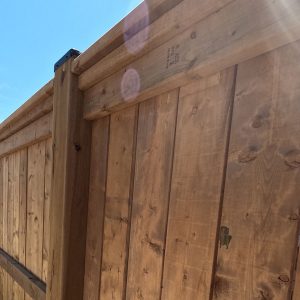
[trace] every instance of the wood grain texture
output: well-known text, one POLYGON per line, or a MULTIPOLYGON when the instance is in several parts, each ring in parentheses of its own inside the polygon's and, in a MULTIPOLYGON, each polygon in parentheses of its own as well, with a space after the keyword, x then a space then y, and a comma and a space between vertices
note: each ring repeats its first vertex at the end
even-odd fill
MULTIPOLYGON (((127 37, 124 43, 119 47, 110 52, 98 62, 81 74, 79 78, 79 86, 81 90, 86 90, 100 81, 115 73, 122 68, 128 65, 152 50, 160 46, 172 38, 181 33, 194 24, 202 20, 215 13, 233 0, 206 0, 199 2, 199 0, 177 0, 175 1, 170 1, 174 7, 163 14, 154 22, 150 24, 136 34, 131 37, 127 37), (128 49, 129 47, 134 49, 136 48, 140 51, 135 51, 134 56, 128 49)), ((137 20, 139 16, 136 16, 130 20, 137 20)))
MULTIPOLYGON (((3 198, 4 181, 3 166, 3 160, 5 159, 0 159, 0 247, 3 249, 3 206, 4 199, 3 198)), ((3 287, 4 281, 4 273, 5 271, 0 266, 0 300, 4 300, 3 296, 4 290, 4 285, 3 287)))
POLYGON ((128 233, 130 222, 130 212, 132 196, 132 191, 131 187, 133 182, 133 160, 135 157, 135 135, 136 127, 137 107, 133 107, 111 115, 108 162, 106 197, 104 225, 103 248, 103 252, 101 270, 101 276, 100 299, 125 299, 126 276, 128 255, 128 233))
MULTIPOLYGON (((7 206, 7 251, 12 257, 14 254, 14 243, 17 244, 18 242, 18 237, 14 233, 14 206, 18 206, 19 202, 19 192, 17 188, 19 183, 17 173, 17 165, 19 161, 19 153, 14 153, 8 156, 8 183, 7 206)), ((13 286, 14 284, 12 277, 8 275, 7 280, 7 294, 8 300, 13 300, 14 298, 15 291, 13 286)))
POLYGON ((300 299, 300 257, 299 246, 298 248, 298 253, 297 258, 298 256, 297 262, 296 269, 295 286, 294 284, 293 298, 291 299, 295 300, 300 299))
POLYGON ((45 300, 46 294, 46 285, 36 276, 16 260, 1 249, 0 250, 0 265, 7 274, 13 281, 13 290, 12 294, 8 294, 13 298, 11 299, 18 300, 24 299, 24 291, 26 291, 26 299, 45 300), (21 293, 15 293, 17 292, 16 287, 18 287, 21 293))
MULTIPOLYGON (((140 32, 142 32, 146 25, 150 25, 167 12, 173 8, 179 3, 184 0, 146 0, 130 13, 121 21, 116 25, 78 57, 74 61, 72 68, 72 72, 76 74, 80 74, 88 69, 92 68, 97 62, 102 60, 116 49, 124 44, 125 37, 128 38, 135 34, 136 35, 140 32)), ((114 68, 121 63, 116 59, 114 68)), ((127 57, 129 60, 132 55, 133 54, 127 53, 127 57)), ((123 55, 126 55, 124 52, 123 55)))
POLYGON ((64 63, 55 73, 54 86, 53 119, 53 175, 50 210, 50 232, 49 255, 47 286, 47 300, 82 299, 83 293, 86 234, 87 212, 89 189, 89 174, 90 162, 91 130, 90 124, 83 119, 83 99, 82 94, 78 88, 78 77, 71 72, 73 57, 64 63))
POLYGON ((49 113, 27 126, 22 129, 9 137, 0 143, 0 156, 4 156, 17 151, 23 148, 25 148, 33 144, 46 139, 50 137, 52 133, 52 113, 49 113))
POLYGON ((26 267, 36 275, 41 278, 42 276, 42 265, 43 243, 43 229, 44 203, 45 161, 45 140, 28 148, 28 177, 27 208, 27 226, 26 249, 26 267))
MULTIPOLYGON (((2 160, 3 166, 3 217, 3 242, 2 246, 3 248, 6 252, 8 251, 7 242, 8 238, 7 231, 8 231, 7 224, 7 215, 8 195, 8 172, 9 166, 8 161, 8 157, 4 157, 2 160)), ((3 299, 8 299, 7 290, 8 274, 4 271, 3 278, 3 299)))
MULTIPOLYGON (((19 198, 20 196, 19 203, 19 217, 18 240, 19 244, 18 247, 18 259, 20 263, 24 266, 26 265, 26 244, 27 222, 27 186, 28 164, 28 150, 27 148, 20 151, 20 155, 19 178, 19 198)), ((20 299, 21 300, 25 297, 23 289, 19 289, 20 299)))
POLYGON ((228 135, 228 130, 231 120, 231 113, 235 74, 235 69, 231 68, 219 74, 215 74, 214 78, 219 78, 218 84, 210 87, 210 78, 204 79, 181 88, 179 96, 179 103, 175 150, 170 202, 170 206, 163 282, 162 299, 209 299, 212 274, 222 187, 224 162, 228 135))
POLYGON ((53 101, 53 97, 51 96, 40 102, 35 104, 33 107, 29 107, 25 109, 22 111, 20 116, 19 116, 7 123, 7 125, 3 127, 0 124, 0 141, 2 141, 10 136, 14 134, 35 121, 52 111, 53 101))
POLYGON ((35 115, 36 109, 43 111, 44 107, 44 103, 46 103, 48 98, 53 95, 53 80, 51 80, 45 85, 20 107, 6 119, 0 124, 0 141, 5 135, 9 135, 17 130, 20 130, 23 126, 25 124, 31 123, 37 115, 36 113, 35 115), (29 120, 29 116, 33 116, 30 122, 29 120))
MULTIPOLYGON (((300 9, 300 4, 298 0, 288 0, 288 5, 280 0, 271 1, 267 0, 258 1, 238 0, 232 2, 211 15, 147 54, 141 58, 126 66, 121 70, 100 82, 85 92, 85 118, 92 119, 105 115, 123 108, 135 102, 143 101, 188 83, 194 79, 211 75, 233 65, 294 41, 300 38, 300 22, 298 16, 300 9), (137 70, 135 74, 126 72, 131 69, 137 70), (253 15, 257 21, 253 23, 253 15), (129 100, 125 98, 130 95, 129 100)), ((195 6, 195 10, 199 8, 195 6)))
POLYGON ((140 104, 139 113, 135 173, 130 236, 127 287, 126 299, 159 299, 161 291, 161 282, 165 244, 166 227, 169 201, 169 195, 172 166, 174 139, 178 99, 178 90, 175 90, 140 104))
POLYGON ((44 211, 43 222, 44 220, 43 229, 43 263, 42 270, 43 268, 42 277, 43 281, 47 283, 48 270, 49 250, 50 228, 50 205, 51 197, 52 175, 52 164, 53 160, 52 145, 52 139, 48 139, 45 143, 45 174, 44 179, 45 177, 44 192, 44 211))
POLYGON ((93 121, 92 132, 91 157, 90 180, 90 188, 88 208, 87 234, 86 245, 85 271, 84 284, 84 295, 83 299, 88 300, 99 300, 99 294, 100 282, 103 236, 104 216, 106 188, 107 166, 108 145, 109 135, 109 117, 93 121))
MULTIPOLYGON (((12 154, 13 160, 13 164, 12 193, 12 223, 12 250, 11 254, 16 260, 20 261, 20 250, 25 249, 25 245, 20 245, 20 224, 21 210, 20 212, 21 205, 20 201, 21 199, 21 193, 20 195, 21 189, 20 175, 21 169, 21 152, 17 152, 12 154)), ((12 297, 14 299, 20 299, 24 298, 24 292, 15 280, 13 280, 13 284, 12 297)), ((23 263, 25 263, 25 257, 21 257, 23 258, 23 263)), ((26 189, 25 191, 25 197, 26 195, 26 189)))
POLYGON ((238 71, 226 183, 220 233, 220 245, 217 264, 214 291, 214 299, 252 299, 290 299, 296 259, 295 255, 298 242, 298 229, 300 205, 298 196, 300 192, 300 155, 300 101, 300 88, 299 81, 294 79, 300 77, 300 68, 298 63, 300 58, 300 43, 294 43, 239 65, 238 71))

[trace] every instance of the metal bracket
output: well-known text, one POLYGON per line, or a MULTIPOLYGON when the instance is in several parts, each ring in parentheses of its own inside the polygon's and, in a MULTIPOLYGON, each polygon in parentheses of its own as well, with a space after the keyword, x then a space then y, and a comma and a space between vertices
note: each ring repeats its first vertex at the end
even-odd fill
POLYGON ((80 55, 81 53, 81 52, 75 49, 70 49, 62 58, 55 63, 54 68, 54 72, 68 60, 73 57, 75 56, 76 57, 80 55))

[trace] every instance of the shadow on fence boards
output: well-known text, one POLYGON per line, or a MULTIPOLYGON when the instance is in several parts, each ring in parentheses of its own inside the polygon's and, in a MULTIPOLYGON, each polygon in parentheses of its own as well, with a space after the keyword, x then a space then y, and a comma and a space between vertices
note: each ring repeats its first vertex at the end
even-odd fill
POLYGON ((300 275, 297 267, 300 207, 300 17, 300 2, 296 0, 202 0, 151 0, 143 3, 85 52, 70 50, 55 66, 54 78, 0 125, 0 299, 95 300, 217 299, 236 300, 270 299, 283 300, 300 300, 300 275))

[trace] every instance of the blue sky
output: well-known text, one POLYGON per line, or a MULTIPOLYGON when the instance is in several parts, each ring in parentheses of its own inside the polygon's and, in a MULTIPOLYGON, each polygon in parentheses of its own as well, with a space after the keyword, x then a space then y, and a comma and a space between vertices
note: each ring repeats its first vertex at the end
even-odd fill
POLYGON ((53 66, 56 61, 71 48, 84 51, 139 4, 142 0, 88 0, 84 1, 56 0, 47 1, 35 0, 15 0, 1 0, 0 5, 0 122, 6 118, 39 89, 53 77, 53 66))

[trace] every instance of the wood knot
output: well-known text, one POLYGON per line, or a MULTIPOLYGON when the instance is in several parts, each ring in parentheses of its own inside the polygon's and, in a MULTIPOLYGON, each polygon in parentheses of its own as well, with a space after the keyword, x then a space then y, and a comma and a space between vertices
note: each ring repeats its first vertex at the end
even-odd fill
POLYGON ((286 283, 288 283, 290 280, 288 276, 284 274, 281 274, 278 278, 281 282, 286 283))
POLYGON ((185 269, 183 272, 183 282, 187 281, 188 279, 188 273, 185 269))
POLYGON ((291 221, 298 221, 299 219, 299 215, 295 213, 293 214, 291 214, 288 219, 291 221))
POLYGON ((257 158, 258 150, 256 146, 251 146, 246 149, 242 151, 241 152, 238 157, 238 161, 241 163, 247 163, 253 161, 257 158))
POLYGON ((74 142, 74 147, 77 152, 79 152, 81 150, 81 146, 79 144, 75 143, 74 142))
POLYGON ((151 249, 158 255, 161 256, 164 254, 164 250, 162 246, 157 243, 156 243, 152 241, 151 240, 148 234, 147 233, 144 240, 143 240, 150 248, 151 249))
POLYGON ((285 163, 288 167, 293 169, 298 168, 300 167, 300 150, 296 149, 288 151, 285 155, 285 163))
POLYGON ((267 121, 270 116, 270 107, 266 106, 261 108, 260 108, 258 113, 255 115, 252 123, 252 127, 255 128, 259 128, 263 126, 267 121))

